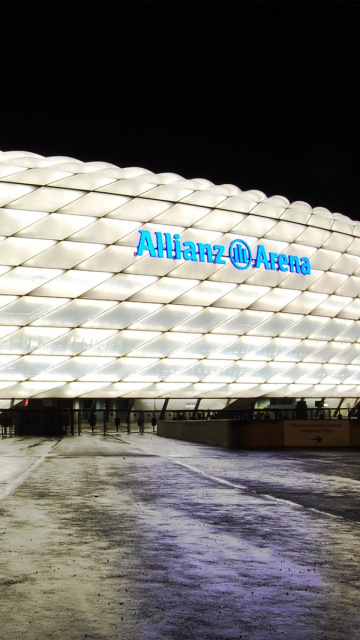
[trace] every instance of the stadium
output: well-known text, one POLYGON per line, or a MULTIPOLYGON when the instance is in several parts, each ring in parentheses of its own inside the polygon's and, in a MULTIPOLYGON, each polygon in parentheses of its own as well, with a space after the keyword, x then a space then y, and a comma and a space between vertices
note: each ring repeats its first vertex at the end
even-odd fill
MULTIPOLYGON (((166 422, 175 429, 183 420, 194 433, 197 424, 237 412, 237 418, 288 419, 327 420, 342 417, 345 424, 355 414, 360 393, 360 223, 338 213, 300 201, 290 203, 284 196, 267 196, 260 190, 243 191, 232 184, 216 185, 202 178, 188 180, 174 173, 155 173, 139 167, 121 168, 105 162, 83 162, 70 157, 45 157, 26 151, 0 152, 0 407, 5 425, 14 422, 20 434, 43 428, 50 411, 60 431, 89 418, 108 429, 110 424, 166 422)), ((349 436, 336 444, 349 444, 349 436)))

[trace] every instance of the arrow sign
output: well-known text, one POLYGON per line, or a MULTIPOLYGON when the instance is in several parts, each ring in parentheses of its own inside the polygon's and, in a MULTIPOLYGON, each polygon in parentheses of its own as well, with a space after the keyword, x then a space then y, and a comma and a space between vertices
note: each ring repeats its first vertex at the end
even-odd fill
POLYGON ((322 441, 322 437, 321 439, 318 435, 317 437, 310 439, 317 442, 318 443, 322 441))

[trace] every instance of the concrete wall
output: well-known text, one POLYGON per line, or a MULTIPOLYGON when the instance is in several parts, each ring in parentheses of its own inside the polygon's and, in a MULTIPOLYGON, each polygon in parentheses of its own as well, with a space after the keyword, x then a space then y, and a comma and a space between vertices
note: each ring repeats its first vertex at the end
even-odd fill
POLYGON ((225 420, 205 420, 159 421, 157 427, 157 435, 164 437, 231 448, 248 449, 259 449, 291 447, 314 447, 318 448, 341 447, 360 447, 360 420, 336 420, 270 420, 245 422, 225 420))

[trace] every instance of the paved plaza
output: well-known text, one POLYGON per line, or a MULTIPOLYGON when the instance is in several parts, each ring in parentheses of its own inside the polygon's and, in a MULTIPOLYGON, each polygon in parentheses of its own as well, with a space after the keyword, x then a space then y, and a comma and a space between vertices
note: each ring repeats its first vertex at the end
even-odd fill
POLYGON ((120 433, 109 436, 84 434, 59 440, 30 437, 0 439, 0 640, 77 640, 81 638, 112 640, 358 640, 360 625, 360 452, 356 450, 316 450, 238 451, 162 438, 153 433, 120 433))

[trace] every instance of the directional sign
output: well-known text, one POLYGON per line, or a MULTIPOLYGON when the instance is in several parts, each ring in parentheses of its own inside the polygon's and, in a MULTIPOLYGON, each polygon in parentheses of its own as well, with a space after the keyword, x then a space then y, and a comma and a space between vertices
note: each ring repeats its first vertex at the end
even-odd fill
POLYGON ((350 446, 349 420, 333 420, 318 420, 284 421, 284 446, 307 447, 335 447, 350 446))

